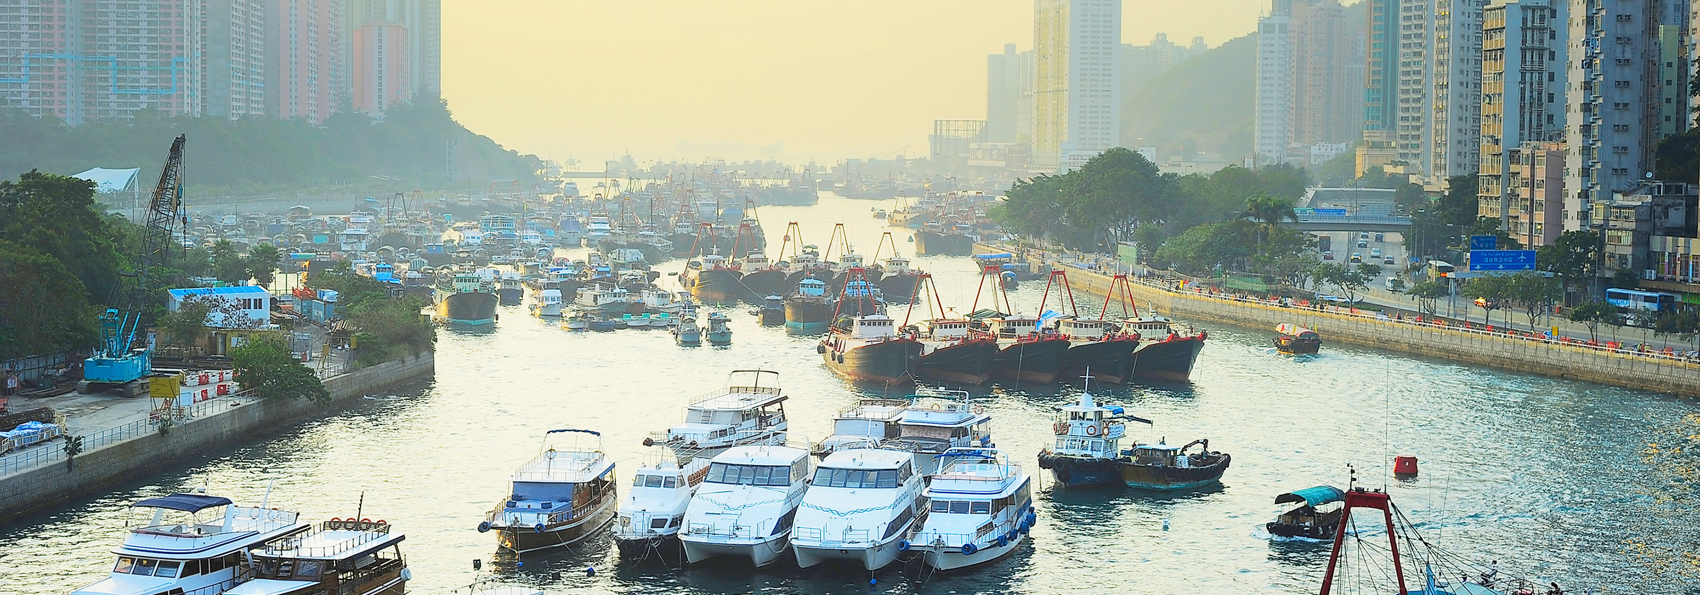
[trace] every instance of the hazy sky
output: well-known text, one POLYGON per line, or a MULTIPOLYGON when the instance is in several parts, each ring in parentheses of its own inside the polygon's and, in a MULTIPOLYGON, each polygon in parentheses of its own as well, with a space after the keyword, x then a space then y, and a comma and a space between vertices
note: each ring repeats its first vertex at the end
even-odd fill
MULTIPOLYGON (((458 120, 512 149, 562 161, 572 157, 591 165, 629 151, 637 160, 774 157, 830 163, 848 157, 924 156, 934 119, 979 119, 985 116, 986 55, 1013 41, 1022 50, 1032 47, 1032 0, 722 0, 450 0, 443 3, 443 87, 458 120)), ((1211 47, 1252 31, 1267 0, 1124 0, 1124 43, 1146 44, 1159 31, 1180 44, 1201 35, 1211 47)))

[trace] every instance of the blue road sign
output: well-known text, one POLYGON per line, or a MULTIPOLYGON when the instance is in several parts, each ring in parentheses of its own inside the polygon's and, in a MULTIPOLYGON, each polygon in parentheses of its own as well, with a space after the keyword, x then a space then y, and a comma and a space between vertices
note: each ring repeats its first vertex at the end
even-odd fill
POLYGON ((1471 250, 1470 255, 1470 271, 1535 271, 1536 259, 1534 250, 1471 250))
POLYGON ((1497 250, 1497 236, 1487 235, 1474 235, 1470 237, 1470 247, 1472 251, 1483 250, 1497 250))
POLYGON ((1323 216, 1345 216, 1348 214, 1346 208, 1317 208, 1314 210, 1316 215, 1323 216))

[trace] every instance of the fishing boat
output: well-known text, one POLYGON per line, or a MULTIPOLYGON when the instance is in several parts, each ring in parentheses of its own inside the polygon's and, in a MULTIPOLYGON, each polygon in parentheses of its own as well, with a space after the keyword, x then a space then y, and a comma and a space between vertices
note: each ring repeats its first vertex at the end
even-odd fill
POLYGON ((749 558, 756 567, 766 566, 779 559, 789 545, 794 519, 808 486, 811 459, 807 450, 785 446, 757 445, 730 448, 715 456, 701 485, 688 506, 680 536, 688 563, 698 563, 717 556, 735 556, 749 558))
POLYGON ((857 560, 866 571, 878 570, 895 561, 899 553, 898 545, 906 538, 925 511, 923 476, 916 467, 912 453, 894 450, 854 448, 836 451, 820 463, 796 513, 791 542, 799 567, 808 568, 832 559, 857 560))
POLYGON ((1150 424, 1148 420, 1126 416, 1122 407, 1098 405, 1089 391, 1082 391, 1079 402, 1058 408, 1057 418, 1053 425, 1055 436, 1054 443, 1038 455, 1039 468, 1050 470, 1058 483, 1068 487, 1122 484, 1120 464, 1122 457, 1118 442, 1127 434, 1123 418, 1150 424))
POLYGON ((984 406, 973 403, 971 395, 966 391, 929 388, 918 388, 897 423, 897 436, 882 443, 882 447, 902 450, 913 453, 923 473, 930 474, 936 471, 940 462, 938 457, 952 448, 976 447, 981 448, 995 447, 990 430, 991 419, 984 406))
POLYGON ((900 436, 898 425, 911 402, 907 400, 872 398, 863 398, 856 405, 839 412, 834 418, 833 433, 811 447, 815 456, 823 458, 842 448, 866 448, 877 447, 882 441, 900 436))
POLYGON ((772 262, 765 254, 758 250, 754 250, 744 257, 739 267, 744 273, 740 281, 749 296, 765 296, 784 293, 786 287, 785 282, 788 275, 788 271, 772 262))
POLYGON ((785 323, 788 331, 799 334, 812 334, 825 331, 832 324, 834 311, 833 300, 827 297, 826 282, 810 277, 801 279, 797 284, 795 290, 784 298, 785 323))
POLYGON ((783 440, 788 424, 783 406, 788 397, 779 385, 778 371, 757 369, 733 370, 729 373, 726 386, 698 397, 686 406, 685 423, 670 428, 663 434, 646 438, 645 445, 663 444, 671 448, 680 464, 688 464, 697 457, 709 458, 731 447, 783 440))
POLYGON ((114 551, 118 559, 107 578, 77 591, 72 595, 152 595, 158 593, 222 593, 250 579, 244 567, 247 551, 268 542, 308 531, 311 526, 298 520, 298 513, 267 508, 264 502, 258 507, 237 506, 229 498, 187 493, 175 493, 167 496, 144 499, 130 505, 131 514, 139 517, 130 526, 121 544, 114 551))
POLYGON ((1008 554, 1020 545, 1036 521, 1036 513, 1032 503, 1030 479, 1021 468, 996 449, 984 448, 955 448, 940 455, 945 461, 941 470, 932 477, 924 495, 929 501, 929 511, 921 527, 898 546, 900 550, 918 552, 925 564, 939 570, 953 570, 989 562, 1008 554))
MULTIPOLYGON (((930 297, 922 296, 932 317, 915 325, 910 334, 922 345, 916 374, 920 379, 978 385, 986 383, 991 377, 993 361, 999 349, 995 338, 985 333, 971 331, 973 321, 956 315, 943 307, 930 274, 921 273, 916 285, 917 293, 924 284, 930 297)), ((914 303, 910 304, 910 313, 914 313, 914 303)))
POLYGON ((687 315, 682 317, 679 324, 674 328, 673 333, 677 344, 683 346, 696 346, 701 344, 702 340, 702 328, 699 326, 695 317, 687 315))
POLYGON ((722 346, 729 345, 732 340, 732 331, 729 327, 729 318, 722 312, 711 312, 708 317, 708 325, 703 334, 710 345, 722 346))
POLYGON ((680 312, 685 304, 672 292, 660 289, 648 288, 640 291, 640 300, 647 311, 653 312, 676 313, 680 312))
POLYGON ((562 323, 563 328, 568 330, 579 331, 588 330, 590 322, 591 315, 580 311, 575 311, 565 317, 562 323))
POLYGON ((1272 536, 1324 540, 1333 539, 1342 517, 1345 492, 1335 487, 1323 485, 1297 490, 1279 495, 1275 499, 1275 504, 1280 505, 1300 504, 1300 506, 1280 513, 1276 520, 1265 524, 1266 529, 1272 536))
POLYGON ((620 556, 627 558, 643 558, 655 552, 665 555, 677 552, 681 544, 678 538, 690 500, 705 476, 710 462, 709 458, 697 458, 682 468, 672 457, 664 457, 653 463, 642 466, 636 472, 626 497, 619 502, 618 521, 612 529, 620 556))
POLYGON ((307 532, 274 540, 248 553, 254 579, 223 593, 227 595, 315 595, 332 593, 355 595, 403 595, 411 575, 398 546, 406 537, 382 519, 351 518, 323 521, 307 532))
POLYGON ((1101 318, 1095 319, 1063 318, 1057 322, 1057 333, 1067 340, 1069 345, 1062 358, 1062 373, 1075 377, 1090 376, 1092 380, 1120 384, 1131 378, 1134 362, 1134 353, 1139 345, 1139 337, 1135 334, 1123 332, 1118 324, 1101 318))
POLYGON ((436 317, 452 325, 487 326, 494 325, 498 300, 494 284, 474 272, 465 270, 440 275, 435 289, 436 317))
POLYGON ((555 429, 545 433, 541 453, 520 467, 510 478, 508 496, 499 501, 478 526, 479 532, 496 531, 501 549, 522 553, 557 547, 569 546, 593 535, 614 518, 617 506, 614 463, 603 454, 600 432, 580 429, 555 429), (592 449, 575 444, 558 449, 551 445, 551 437, 558 435, 592 436, 598 444, 592 449))
POLYGON ((728 262, 726 257, 715 254, 708 254, 688 262, 685 272, 679 276, 682 285, 687 288, 698 301, 707 303, 724 304, 736 302, 744 293, 741 283, 742 273, 728 262))
POLYGON ((1132 488, 1155 490, 1191 490, 1217 483, 1230 465, 1232 459, 1228 454, 1209 450, 1209 439, 1199 439, 1179 447, 1165 444, 1162 440, 1155 444, 1135 444, 1118 463, 1123 483, 1132 488), (1199 447, 1196 452, 1188 452, 1194 445, 1199 447))
POLYGON ((1303 354, 1317 354, 1321 345, 1320 336, 1313 330, 1289 323, 1283 323, 1276 327, 1277 336, 1274 340, 1274 345, 1278 352, 1286 354, 1298 355, 1303 354))
POLYGON ((999 348, 993 359, 991 371, 993 376, 1012 380, 1047 384, 1055 382, 1062 370, 1063 357, 1071 345, 1069 340, 1053 332, 1042 328, 1037 318, 1015 315, 1010 315, 983 319, 989 334, 994 337, 999 348))
POLYGON ((534 315, 543 318, 553 318, 561 316, 562 296, 559 289, 544 289, 538 293, 537 300, 532 304, 531 308, 534 315))
POLYGON ((589 331, 606 332, 617 330, 622 324, 619 320, 611 318, 596 312, 587 313, 588 318, 587 325, 589 331))
POLYGON ((1565 591, 1555 582, 1501 576, 1497 565, 1478 566, 1454 552, 1441 551, 1433 537, 1424 535, 1393 502, 1390 493, 1353 486, 1345 493, 1319 595, 1338 593, 1400 593, 1416 595, 1532 595, 1562 595, 1565 591), (1421 578, 1414 588, 1406 571, 1406 563, 1421 564, 1421 578), (1352 519, 1353 512, 1361 510, 1369 514, 1368 518, 1352 519))
POLYGON ((645 314, 635 314, 627 313, 620 316, 620 321, 624 323, 627 328, 650 328, 650 318, 645 314))
POLYGON ((499 305, 517 305, 522 303, 524 291, 523 281, 519 273, 514 271, 500 271, 498 280, 497 291, 499 305))
POLYGON ((1187 382, 1208 334, 1188 326, 1179 325, 1164 317, 1151 315, 1125 321, 1122 328, 1133 330, 1141 339, 1140 344, 1134 351, 1134 361, 1130 378, 1135 379, 1168 382, 1187 382))
POLYGON ((784 298, 778 295, 768 295, 763 298, 762 304, 759 309, 758 314, 762 326, 773 326, 786 324, 784 298))
POLYGON ((835 372, 852 380, 890 384, 912 383, 918 367, 921 345, 916 339, 897 334, 894 321, 888 316, 881 314, 872 314, 843 320, 834 326, 829 334, 817 347, 826 365, 835 372))

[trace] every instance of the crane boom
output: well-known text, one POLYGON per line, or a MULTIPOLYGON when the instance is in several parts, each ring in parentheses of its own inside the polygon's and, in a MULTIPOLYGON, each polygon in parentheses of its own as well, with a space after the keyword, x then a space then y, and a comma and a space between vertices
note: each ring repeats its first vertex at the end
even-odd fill
POLYGON ((186 136, 181 134, 173 142, 158 183, 152 195, 144 227, 140 235, 140 251, 137 271, 123 274, 110 306, 98 319, 103 339, 95 355, 85 360, 84 378, 87 382, 124 385, 146 377, 151 371, 151 353, 146 346, 133 348, 142 330, 142 320, 153 289, 150 279, 154 268, 168 265, 173 231, 183 211, 183 159, 186 136))

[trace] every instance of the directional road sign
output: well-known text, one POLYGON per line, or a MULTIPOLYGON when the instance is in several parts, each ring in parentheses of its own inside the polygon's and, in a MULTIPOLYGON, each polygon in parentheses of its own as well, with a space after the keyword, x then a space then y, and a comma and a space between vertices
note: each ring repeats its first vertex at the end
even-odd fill
POLYGON ((1474 235, 1470 237, 1470 246, 1472 251, 1479 250, 1497 250, 1497 236, 1489 235, 1474 235))
POLYGON ((1470 271, 1533 271, 1536 265, 1535 250, 1471 250, 1470 255, 1470 271))

